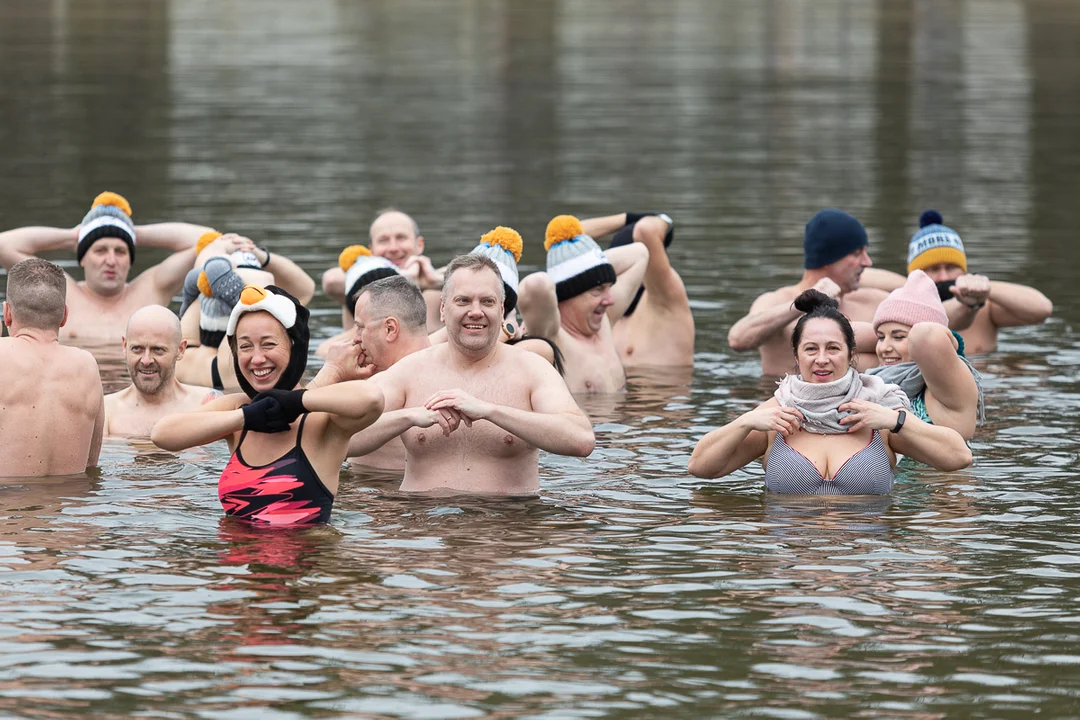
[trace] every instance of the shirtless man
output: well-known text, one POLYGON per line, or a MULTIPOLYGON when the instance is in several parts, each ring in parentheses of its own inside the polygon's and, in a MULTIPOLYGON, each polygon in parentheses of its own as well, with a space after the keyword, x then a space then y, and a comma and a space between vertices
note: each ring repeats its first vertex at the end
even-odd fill
MULTIPOLYGON (((426 328, 426 304, 417 286, 400 274, 378 280, 366 285, 357 299, 354 311, 354 334, 352 338, 331 348, 326 363, 307 388, 320 387, 359 376, 341 365, 349 363, 370 367, 372 372, 384 372, 409 355, 431 347, 426 328)), ((375 468, 402 471, 405 467, 406 450, 400 437, 394 437, 381 447, 369 453, 354 452, 351 445, 349 453, 351 463, 375 468)))
MULTIPOLYGON (((1041 324, 1053 313, 1053 304, 1046 296, 1034 288, 1012 283, 990 280, 986 275, 968 274, 966 254, 960 236, 952 229, 943 225, 943 218, 936 210, 927 210, 920 216, 920 230, 910 239, 907 270, 909 274, 921 268, 937 284, 948 315, 950 329, 958 331, 964 339, 966 356, 991 352, 996 348, 998 328, 1041 324)), ((866 284, 890 291, 905 285, 905 277, 888 271, 876 270, 866 278, 866 284)))
POLYGON ((153 304, 167 306, 180 287, 195 258, 194 244, 199 236, 209 228, 183 223, 163 223, 136 227, 130 218, 131 210, 126 200, 117 194, 105 192, 99 195, 80 225, 74 229, 39 227, 24 227, 0 233, 0 263, 7 269, 27 258, 46 251, 74 247, 80 266, 84 269, 85 280, 80 282, 66 275, 69 321, 61 330, 60 338, 66 342, 95 343, 120 339, 129 317, 136 309, 153 304), (127 282, 136 245, 167 248, 175 253, 127 282))
POLYGON ((547 250, 547 272, 530 273, 520 284, 518 304, 528 335, 546 338, 556 343, 564 355, 566 384, 573 393, 610 393, 622 390, 625 385, 625 371, 613 337, 612 324, 621 318, 633 300, 645 274, 649 259, 649 247, 642 243, 635 243, 604 252, 584 230, 581 222, 572 216, 565 215, 554 218, 547 227, 545 242, 547 250))
POLYGON ((380 420, 354 437, 350 449, 364 454, 384 445, 390 439, 401 435, 406 451, 406 470, 401 490, 424 491, 446 488, 463 492, 510 494, 534 494, 539 490, 538 451, 585 457, 593 450, 595 439, 589 420, 577 406, 558 373, 548 362, 532 353, 498 342, 503 315, 504 287, 497 268, 490 258, 472 254, 458 257, 447 266, 442 313, 449 341, 409 355, 371 379, 384 392, 385 410, 380 420))
POLYGON ((129 387, 105 397, 105 418, 104 435, 109 436, 149 436, 153 426, 161 417, 174 412, 187 412, 196 410, 203 404, 220 396, 218 392, 201 387, 181 384, 175 377, 176 364, 184 353, 187 344, 182 338, 179 318, 168 309, 157 304, 138 309, 130 318, 122 342, 127 367, 131 382, 129 387))
MULTIPOLYGON (((729 331, 728 342, 734 351, 760 350, 764 375, 782 375, 792 370, 791 333, 801 313, 792 306, 794 299, 806 289, 814 288, 840 301, 839 311, 851 320, 870 322, 878 305, 888 295, 884 290, 860 287, 861 274, 873 264, 868 253, 868 238, 862 224, 852 216, 836 209, 826 209, 818 212, 806 225, 804 239, 804 272, 800 283, 760 295, 752 305, 748 314, 737 322, 729 331)), ((876 337, 864 331, 856 335, 856 365, 861 371, 878 365, 875 353, 876 337)))
POLYGON ((615 248, 635 242, 649 247, 649 259, 643 284, 623 316, 613 325, 613 338, 624 367, 631 368, 643 366, 664 367, 693 367, 695 326, 684 284, 670 262, 666 249, 673 239, 673 221, 665 214, 620 213, 616 215, 583 220, 582 225, 586 234, 598 239, 614 232, 610 247, 615 248))
MULTIPOLYGON (((379 210, 369 229, 371 255, 385 258, 394 264, 402 274, 417 284, 423 292, 428 309, 428 327, 431 332, 441 327, 439 311, 443 273, 435 269, 430 258, 424 255, 424 239, 415 220, 405 213, 393 208, 379 210)), ((345 271, 338 266, 325 271, 322 277, 322 286, 325 293, 339 302, 346 303, 345 271)), ((346 330, 352 326, 351 307, 345 306, 343 310, 343 326, 346 330)))
POLYGON ((97 363, 86 350, 59 345, 59 330, 69 319, 65 303, 67 284, 65 274, 58 266, 38 258, 30 258, 12 266, 8 273, 7 298, 3 305, 3 319, 11 337, 0 338, 0 366, 12 381, 0 384, 0 476, 42 476, 79 474, 98 463, 104 422, 103 394, 97 363))

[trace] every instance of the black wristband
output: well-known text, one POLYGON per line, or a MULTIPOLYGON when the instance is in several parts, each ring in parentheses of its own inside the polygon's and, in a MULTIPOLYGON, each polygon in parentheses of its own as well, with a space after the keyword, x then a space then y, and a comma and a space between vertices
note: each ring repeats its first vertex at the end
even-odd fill
POLYGON ((972 311, 977 311, 981 309, 985 306, 986 302, 984 301, 974 305, 971 305, 966 303, 962 303, 965 307, 972 311))
POLYGON ((906 412, 903 408, 898 411, 898 416, 896 424, 890 432, 894 434, 899 433, 903 426, 906 419, 906 412))
POLYGON ((266 257, 265 261, 260 264, 264 269, 269 263, 271 258, 271 254, 265 246, 260 246, 259 249, 265 253, 266 257))

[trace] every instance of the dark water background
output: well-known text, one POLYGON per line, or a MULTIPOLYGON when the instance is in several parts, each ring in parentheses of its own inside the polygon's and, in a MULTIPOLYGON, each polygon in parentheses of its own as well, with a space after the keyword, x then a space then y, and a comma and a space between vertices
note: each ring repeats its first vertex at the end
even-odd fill
MULTIPOLYGON (((437 264, 469 248, 494 224, 511 224, 527 237, 523 273, 543 265, 542 230, 551 215, 666 209, 679 224, 671 254, 690 291, 698 330, 694 377, 633 377, 625 397, 589 399, 599 447, 588 460, 543 458, 541 499, 516 501, 404 498, 392 478, 346 475, 331 527, 301 532, 252 532, 222 521, 214 490, 225 448, 209 447, 174 456, 141 444, 108 443, 99 477, 0 487, 0 713, 5 717, 417 718, 780 717, 1080 717, 1080 503, 1076 498, 1080 347, 1076 331, 1080 147, 1080 4, 1063 1, 850 0, 394 1, 3 0, 0 17, 0 226, 74 225, 102 189, 125 194, 139 222, 185 220, 245 233, 319 274, 346 244, 362 242, 375 209, 393 204, 415 215, 437 264), (732 355, 725 334, 757 294, 798 277, 802 225, 817 208, 847 208, 867 224, 877 264, 899 271, 920 210, 936 206, 964 238, 973 270, 1039 287, 1055 301, 1055 317, 1043 326, 1005 331, 998 352, 975 361, 986 377, 990 421, 977 436, 974 468, 950 475, 909 469, 890 499, 799 499, 765 496, 757 467, 713 483, 686 476, 687 456, 700 435, 767 396, 754 355, 732 355)), ((332 335, 338 310, 320 294, 314 302, 318 336, 332 335)), ((124 383, 116 364, 104 363, 110 390, 124 383)), ((162 256, 144 249, 139 269, 162 256)))

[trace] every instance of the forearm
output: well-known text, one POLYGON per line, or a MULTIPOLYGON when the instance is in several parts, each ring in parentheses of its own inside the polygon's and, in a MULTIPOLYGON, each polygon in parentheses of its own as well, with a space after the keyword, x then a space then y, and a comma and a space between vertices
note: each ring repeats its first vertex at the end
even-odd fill
POLYGON ((0 233, 0 259, 6 269, 28 257, 43 252, 62 249, 74 249, 77 241, 77 235, 74 229, 34 226, 15 229, 0 233))
POLYGON ((860 287, 881 289, 888 293, 905 285, 906 277, 894 272, 879 268, 867 268, 863 270, 860 280, 860 287))
POLYGON ((735 460, 737 452, 746 441, 751 431, 737 418, 736 420, 707 434, 697 443, 691 457, 688 469, 690 474, 702 478, 717 478, 725 476, 743 466, 735 460))
MULTIPOLYGON (((315 287, 315 282, 305 271, 290 260, 277 253, 269 253, 269 258, 259 257, 261 261, 269 260, 262 267, 274 275, 274 283, 296 297, 302 304, 306 305, 314 295, 315 287)), ((260 251, 259 256, 263 255, 266 251, 260 251)))
POLYGON ((992 318, 997 326, 1024 325, 1037 324, 1042 322, 1053 313, 1053 304, 1043 293, 1033 288, 1008 282, 991 281, 989 300, 999 308, 992 308, 992 318))
POLYGON ((334 384, 329 387, 310 389, 303 394, 303 407, 310 412, 322 412, 348 419, 361 420, 371 415, 380 413, 383 406, 383 393, 374 383, 363 380, 352 380, 334 384))
POLYGON ((798 318, 802 313, 790 305, 778 305, 762 311, 750 314, 738 321, 729 331, 728 342, 732 349, 736 351, 746 351, 756 349, 775 337, 790 323, 798 318))
POLYGON ((626 213, 619 213, 614 215, 583 219, 582 218, 581 223, 584 233, 594 238, 600 238, 613 233, 623 227, 626 223, 626 213))
POLYGON ((966 330, 971 326, 978 314, 980 308, 974 308, 961 302, 955 298, 951 298, 943 303, 949 320, 949 328, 953 330, 960 331, 966 330))
POLYGON ((212 230, 212 228, 181 222, 167 222, 136 226, 136 237, 139 245, 150 247, 158 247, 176 251, 186 250, 194 247, 196 242, 201 235, 212 230))
POLYGON ((366 455, 375 451, 394 438, 414 427, 413 408, 406 408, 382 414, 377 421, 352 437, 349 444, 348 457, 354 457, 366 455))
POLYGON ((157 446, 170 451, 177 451, 222 439, 244 428, 244 417, 242 409, 208 412, 179 413, 165 416, 155 424, 151 432, 151 439, 157 446))
POLYGON ((971 452, 958 432, 948 427, 929 424, 908 413, 901 432, 890 435, 890 445, 893 450, 942 471, 953 471, 968 467, 972 461, 971 452))
POLYGON ((546 413, 524 410, 496 404, 485 419, 520 438, 527 443, 543 450, 562 455, 584 457, 591 453, 595 445, 595 436, 589 420, 579 412, 546 413))

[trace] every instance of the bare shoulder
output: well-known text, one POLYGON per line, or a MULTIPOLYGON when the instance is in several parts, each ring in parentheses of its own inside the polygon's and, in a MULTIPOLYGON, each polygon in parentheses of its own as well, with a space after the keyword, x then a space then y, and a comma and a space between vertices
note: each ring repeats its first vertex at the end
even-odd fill
POLYGON ((797 286, 786 286, 773 291, 769 291, 761 294, 754 300, 751 306, 751 312, 756 312, 773 307, 778 305, 791 303, 797 295, 797 286))
POLYGON ((181 383, 181 387, 184 392, 185 405, 198 406, 205 405, 218 399, 224 397, 223 393, 215 389, 201 386, 181 383))
POLYGON ((69 363, 69 367, 75 368, 81 373, 85 375, 93 374, 95 380, 100 380, 97 360, 90 352, 81 348, 71 346, 61 345, 58 348, 58 357, 63 358, 63 362, 69 363))

